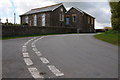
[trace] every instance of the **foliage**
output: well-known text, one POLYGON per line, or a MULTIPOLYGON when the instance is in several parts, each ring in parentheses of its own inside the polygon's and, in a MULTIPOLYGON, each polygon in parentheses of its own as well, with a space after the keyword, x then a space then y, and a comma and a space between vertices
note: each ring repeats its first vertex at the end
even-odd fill
POLYGON ((28 25, 28 23, 24 22, 23 21, 22 25, 28 25))
POLYGON ((2 23, 2 25, 14 26, 20 26, 22 24, 18 24, 8 23, 2 23))
POLYGON ((120 2, 110 2, 109 5, 110 3, 111 13, 112 13, 111 20, 112 25, 113 29, 118 31, 119 29, 120 31, 120 2))
POLYGON ((11 23, 3 23, 3 25, 14 25, 11 23))

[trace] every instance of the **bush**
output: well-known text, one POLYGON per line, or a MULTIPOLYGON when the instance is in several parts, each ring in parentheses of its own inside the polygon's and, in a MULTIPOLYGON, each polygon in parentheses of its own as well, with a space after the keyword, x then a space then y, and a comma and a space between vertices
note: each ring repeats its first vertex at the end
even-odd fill
POLYGON ((3 25, 14 25, 11 23, 3 23, 3 25))
POLYGON ((105 33, 117 34, 118 34, 118 31, 114 30, 109 30, 106 32, 105 33))
POLYGON ((23 21, 22 25, 28 25, 28 23, 24 22, 23 21))

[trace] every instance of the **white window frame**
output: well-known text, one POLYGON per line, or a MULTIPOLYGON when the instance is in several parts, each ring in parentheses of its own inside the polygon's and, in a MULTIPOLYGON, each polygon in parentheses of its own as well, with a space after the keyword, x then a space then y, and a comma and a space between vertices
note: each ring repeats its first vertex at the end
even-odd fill
POLYGON ((76 15, 72 16, 72 21, 75 22, 76 22, 76 16, 74 16, 76 15), (75 17, 75 18, 74 19, 74 17, 75 17))
POLYGON ((37 15, 34 15, 34 26, 37 26, 37 15))
POLYGON ((60 21, 64 21, 64 14, 60 14, 60 18, 59 16, 60 21))
POLYGON ((94 20, 95 19, 91 18, 91 24, 93 24, 94 20))
POLYGON ((90 23, 90 17, 88 15, 88 23, 90 23))
POLYGON ((42 19, 42 26, 43 26, 47 25, 45 24, 46 22, 45 23, 46 17, 45 19, 46 14, 44 12, 41 17, 42 19))
POLYGON ((25 21, 27 24, 29 20, 28 16, 26 16, 25 21))

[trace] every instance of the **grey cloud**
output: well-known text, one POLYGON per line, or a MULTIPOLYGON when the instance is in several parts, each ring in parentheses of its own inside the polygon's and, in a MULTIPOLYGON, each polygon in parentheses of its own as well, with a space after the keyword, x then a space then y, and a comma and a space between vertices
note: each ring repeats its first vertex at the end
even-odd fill
POLYGON ((111 15, 109 11, 109 13, 105 13, 107 12, 102 9, 108 10, 110 7, 109 8, 109 3, 107 2, 64 2, 63 5, 64 3, 65 7, 77 7, 82 10, 95 17, 97 22, 101 24, 103 24, 103 25, 104 27, 108 25, 104 25, 105 24, 110 24, 110 19, 111 15))

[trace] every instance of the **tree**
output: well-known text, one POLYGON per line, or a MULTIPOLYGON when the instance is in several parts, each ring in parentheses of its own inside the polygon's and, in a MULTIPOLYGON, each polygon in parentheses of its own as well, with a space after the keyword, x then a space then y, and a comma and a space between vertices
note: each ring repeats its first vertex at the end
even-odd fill
POLYGON ((22 25, 28 25, 28 23, 24 22, 23 21, 22 25))
POLYGON ((118 31, 119 29, 120 31, 120 2, 109 2, 111 10, 112 15, 111 18, 111 22, 113 29, 118 31))

